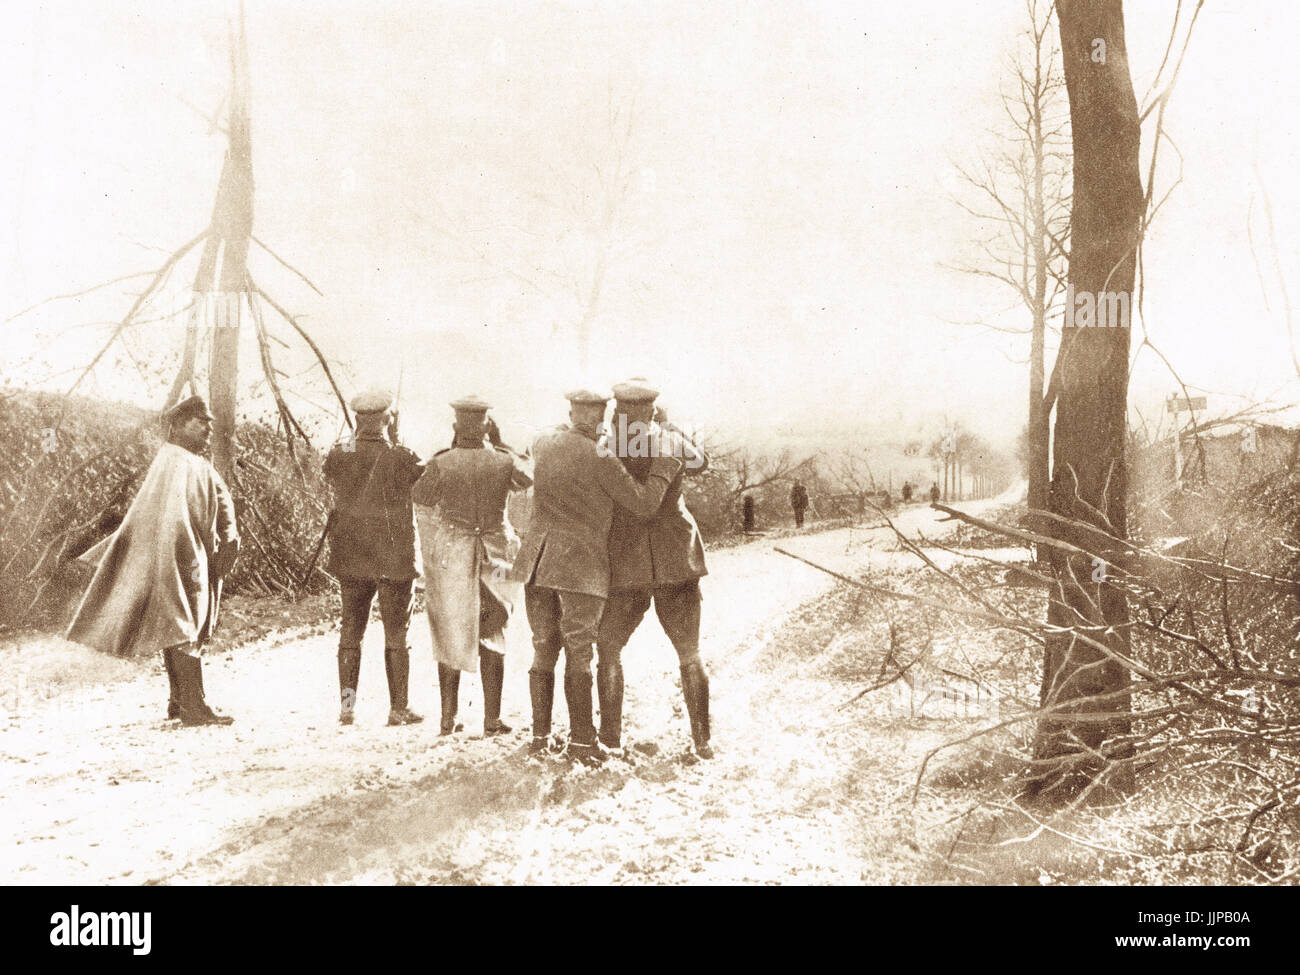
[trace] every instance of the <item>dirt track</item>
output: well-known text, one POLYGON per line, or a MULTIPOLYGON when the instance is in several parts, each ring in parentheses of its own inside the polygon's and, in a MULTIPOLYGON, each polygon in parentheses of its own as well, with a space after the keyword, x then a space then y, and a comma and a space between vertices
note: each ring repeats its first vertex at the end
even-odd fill
MULTIPOLYGON (((709 555, 702 647, 712 675, 716 761, 684 763, 688 740, 673 651, 650 614, 626 650, 625 744, 639 745, 637 761, 590 772, 558 761, 542 766, 526 762, 528 630, 520 612, 511 626, 503 716, 517 728, 510 737, 482 740, 478 679, 466 678, 461 691, 466 733, 447 740, 436 737, 437 695, 423 617, 412 621, 411 705, 430 719, 418 727, 386 728, 387 698, 378 620, 367 633, 355 726, 338 727, 334 632, 286 634, 208 661, 205 681, 210 702, 238 719, 231 728, 182 729, 162 720, 166 681, 160 673, 29 703, 0 730, 0 800, 11 839, 0 855, 0 881, 21 884, 186 883, 345 883, 870 882, 877 879, 839 810, 851 787, 829 755, 839 721, 826 687, 793 679, 778 666, 766 636, 794 609, 834 584, 829 576, 772 552, 773 541, 763 539, 709 555)), ((778 544, 841 571, 898 558, 887 530, 842 529, 784 539, 778 544)), ((907 533, 943 534, 932 511, 913 506, 897 522, 907 533)), ((557 693, 556 720, 564 725, 562 695, 557 693)))

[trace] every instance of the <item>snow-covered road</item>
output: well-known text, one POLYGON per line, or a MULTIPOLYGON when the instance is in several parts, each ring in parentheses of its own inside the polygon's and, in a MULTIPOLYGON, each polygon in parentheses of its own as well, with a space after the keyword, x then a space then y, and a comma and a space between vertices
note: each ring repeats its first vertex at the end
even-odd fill
MULTIPOLYGON (((468 677, 462 685, 462 714, 469 732, 447 740, 437 738, 437 692, 424 619, 412 621, 411 705, 430 719, 418 726, 389 729, 379 621, 367 632, 355 726, 338 727, 334 631, 285 634, 207 661, 205 682, 210 702, 238 719, 234 727, 183 729, 163 721, 166 679, 159 673, 27 703, 0 728, 0 798, 9 839, 0 853, 0 880, 25 884, 181 883, 518 882, 861 881, 860 869, 842 856, 833 825, 802 809, 799 797, 813 771, 801 766, 798 723, 764 711, 773 678, 751 666, 765 638, 792 610, 830 588, 831 577, 772 551, 774 544, 843 572, 898 558, 889 530, 842 529, 749 543, 709 554, 701 645, 713 676, 715 761, 691 766, 681 761, 688 742, 674 653, 651 613, 626 649, 625 741, 642 744, 638 763, 590 772, 558 762, 542 767, 527 762, 529 632, 521 612, 511 625, 503 715, 516 727, 515 735, 483 741, 478 680, 468 677)), ((937 537, 953 527, 927 508, 914 505, 896 519, 900 530, 937 537)), ((556 721, 563 726, 563 697, 557 693, 556 721)))

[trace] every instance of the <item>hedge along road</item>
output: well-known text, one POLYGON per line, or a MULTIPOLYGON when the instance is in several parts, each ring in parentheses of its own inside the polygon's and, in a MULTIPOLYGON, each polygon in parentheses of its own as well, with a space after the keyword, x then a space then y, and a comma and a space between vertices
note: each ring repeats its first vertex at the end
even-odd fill
MULTIPOLYGON (((541 765, 527 762, 529 632, 520 604, 509 630, 503 717, 516 728, 513 735, 481 740, 481 698, 476 675, 462 680, 461 713, 467 732, 441 740, 437 735, 438 696, 426 622, 417 614, 412 623, 411 707, 427 716, 422 725, 388 729, 381 631, 376 619, 366 633, 355 726, 337 725, 336 631, 281 633, 208 661, 204 680, 210 701, 237 718, 234 727, 185 729, 163 720, 167 686, 162 672, 43 699, 27 697, 0 729, 0 795, 11 840, 0 854, 0 879, 11 884, 450 882, 547 882, 859 880, 836 850, 832 833, 798 814, 799 775, 789 773, 800 743, 764 718, 763 701, 776 678, 751 666, 765 636, 795 608, 835 585, 826 574, 773 552, 769 538, 711 553, 705 581, 702 650, 712 675, 715 761, 691 765, 683 760, 690 744, 673 651, 651 611, 626 649, 625 744, 634 745, 636 761, 590 772, 557 760, 541 765)), ((850 572, 868 563, 904 564, 887 529, 839 529, 784 538, 776 544, 839 571, 850 572)), ((900 530, 939 538, 954 527, 928 508, 915 505, 896 518, 900 530)), ((556 726, 564 727, 563 696, 557 692, 556 726)), ((975 512, 994 502, 963 505, 975 512)))

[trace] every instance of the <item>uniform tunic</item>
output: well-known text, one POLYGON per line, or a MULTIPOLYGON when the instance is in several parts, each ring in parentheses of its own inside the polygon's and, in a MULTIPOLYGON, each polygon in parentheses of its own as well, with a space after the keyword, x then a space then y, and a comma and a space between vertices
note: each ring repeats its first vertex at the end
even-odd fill
POLYGON ((534 445, 536 482, 531 523, 511 574, 515 580, 555 590, 606 597, 610 583, 610 531, 616 507, 620 507, 645 520, 658 510, 670 478, 675 480, 682 464, 666 456, 651 460, 652 483, 639 484, 612 453, 598 451, 595 436, 564 424, 539 436, 534 445))
POLYGON ((341 579, 411 581, 420 574, 415 552, 415 531, 410 489, 425 469, 417 457, 408 447, 391 445, 380 433, 359 434, 353 442, 333 446, 324 464, 324 472, 335 493, 335 513, 330 536, 329 572, 341 579))
MULTIPOLYGON (((701 536, 682 496, 683 477, 707 470, 708 457, 679 433, 654 424, 649 440, 658 452, 692 459, 690 466, 684 466, 670 484, 654 517, 647 521, 621 511, 615 513, 610 539, 611 569, 610 591, 598 632, 598 650, 603 661, 616 661, 652 604, 665 631, 681 659, 687 660, 698 654, 701 601, 699 579, 707 573, 701 536)), ((631 474, 642 477, 649 459, 629 457, 623 461, 631 474)))
MULTIPOLYGON (((691 466, 682 468, 670 484, 658 509, 651 520, 637 518, 625 510, 615 511, 610 538, 611 591, 677 585, 698 579, 707 574, 702 539, 697 525, 682 496, 684 476, 701 473, 707 469, 707 457, 677 433, 657 426, 652 428, 652 441, 658 445, 658 450, 671 456, 694 456, 698 458, 691 466)), ((626 458, 624 464, 638 481, 642 480, 650 458, 626 458)))
POLYGON ((525 583, 526 603, 535 651, 533 672, 552 671, 562 649, 570 654, 565 667, 577 673, 588 671, 610 578, 609 537, 615 507, 623 507, 642 518, 649 518, 658 508, 668 485, 678 472, 681 462, 665 457, 652 459, 646 485, 638 483, 611 452, 598 450, 596 433, 564 425, 542 434, 534 443, 535 483, 531 522, 510 578, 525 583))

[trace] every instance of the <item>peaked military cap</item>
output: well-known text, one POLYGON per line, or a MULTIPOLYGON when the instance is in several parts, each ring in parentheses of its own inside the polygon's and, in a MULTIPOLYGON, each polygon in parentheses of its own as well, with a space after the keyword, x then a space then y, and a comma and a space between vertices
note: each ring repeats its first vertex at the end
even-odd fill
POLYGON ((187 420, 193 417, 202 417, 210 420, 214 419, 204 398, 199 395, 195 395, 178 403, 164 415, 169 421, 174 422, 187 420))
POLYGON ((452 401, 448 404, 457 412, 485 412, 491 408, 491 404, 486 401, 477 395, 471 394, 452 401))
POLYGON ((381 412, 390 408, 394 401, 394 395, 386 389, 376 388, 371 388, 357 394, 351 401, 350 405, 354 412, 360 414, 381 412))
POLYGON ((613 388, 614 397, 621 402, 628 403, 653 402, 658 396, 660 391, 650 385, 644 378, 634 377, 622 382, 615 384, 613 388))
POLYGON ((581 388, 567 392, 564 397, 572 403, 579 404, 602 405, 606 404, 610 398, 608 393, 587 388, 581 388))

